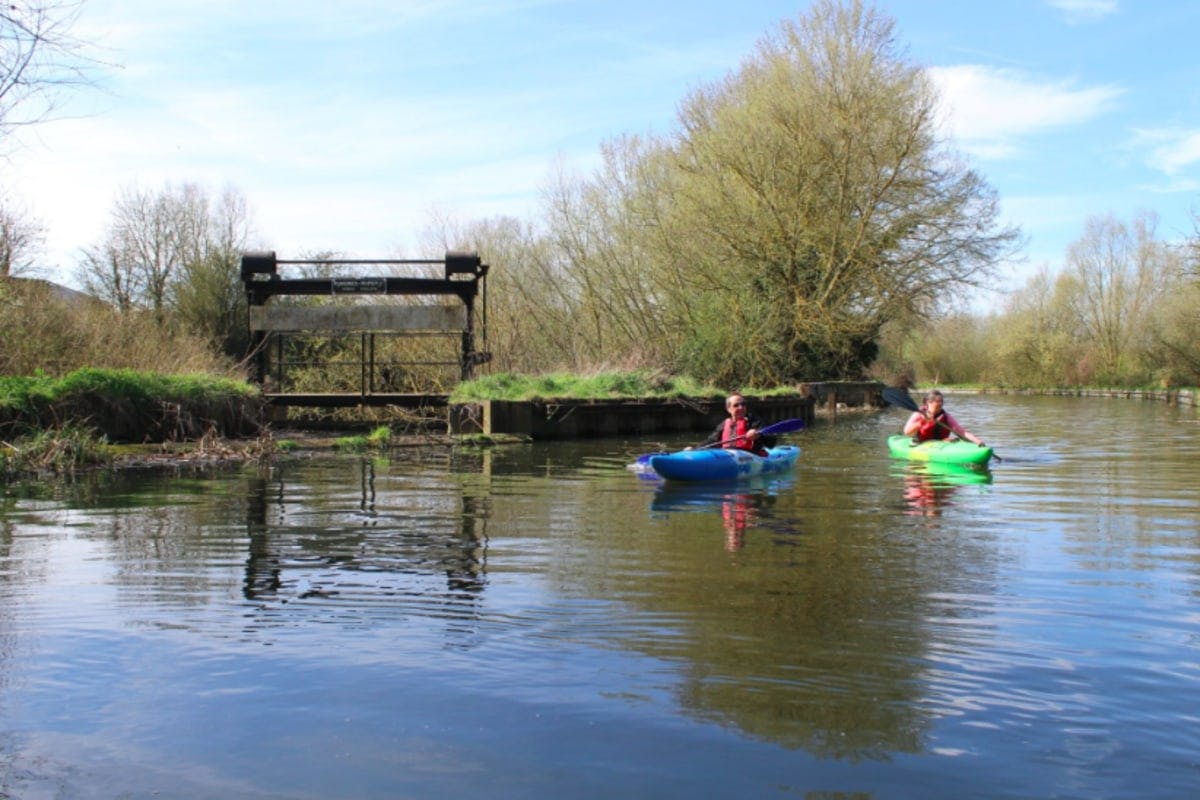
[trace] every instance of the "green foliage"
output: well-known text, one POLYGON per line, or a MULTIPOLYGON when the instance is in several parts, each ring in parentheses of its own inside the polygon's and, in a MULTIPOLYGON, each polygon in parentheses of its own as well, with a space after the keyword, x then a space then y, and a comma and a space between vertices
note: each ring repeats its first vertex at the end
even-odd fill
POLYGON ((123 369, 84 368, 58 378, 41 374, 30 377, 0 377, 0 430, 12 431, 60 428, 66 423, 95 431, 113 441, 167 440, 200 437, 213 427, 231 434, 255 429, 260 410, 259 391, 247 383, 222 377, 192 374, 170 375, 123 369))
POLYGON ((893 39, 893 22, 860 3, 817 2, 796 21, 785 22, 763 40, 755 55, 724 82, 698 90, 684 102, 681 113, 682 133, 672 151, 671 203, 662 216, 672 233, 674 263, 662 273, 666 311, 689 323, 681 371, 710 371, 722 382, 769 377, 773 382, 859 376, 876 355, 875 343, 884 323, 917 311, 932 312, 949 290, 978 283, 989 275, 993 261, 1013 245, 1016 232, 995 227, 999 211, 992 191, 939 143, 934 126, 936 99, 920 67, 904 58, 893 39))
POLYGON ((1081 238, 1070 246, 1066 267, 1056 275, 1042 269, 1011 295, 1003 312, 985 320, 953 315, 909 324, 902 334, 890 330, 877 374, 909 372, 922 383, 987 383, 1018 387, 1090 386, 1138 387, 1196 385, 1200 380, 1200 282, 1188 271, 1180 248, 1157 240, 1153 216, 1142 214, 1127 224, 1109 215, 1088 220, 1081 238))
POLYGON ((665 138, 623 136, 603 146, 601 166, 587 178, 560 174, 547 192, 541 227, 505 219, 456 228, 443 220, 441 246, 477 249, 492 266, 488 339, 497 370, 528 373, 658 368, 729 386, 859 377, 876 356, 879 333, 890 320, 934 314, 954 290, 986 281, 996 260, 1014 248, 1017 234, 999 226, 996 194, 940 140, 936 127, 936 97, 923 69, 907 58, 894 40, 892 20, 858 2, 818 1, 798 18, 779 24, 735 73, 684 98, 675 131, 665 138))
POLYGON ((172 304, 177 322, 186 330, 210 343, 215 352, 222 353, 232 358, 242 358, 249 346, 249 332, 245 321, 248 313, 245 292, 240 276, 240 257, 236 251, 213 251, 185 263, 180 279, 172 287, 172 304))
POLYGON ((355 452, 360 452, 368 450, 386 450, 390 445, 392 438, 392 430, 386 426, 378 426, 369 434, 365 436, 359 435, 335 438, 334 445, 336 449, 355 452))
POLYGON ((1155 382, 1164 386, 1200 386, 1200 282, 1185 279, 1184 283, 1161 300, 1147 329, 1147 338, 1143 356, 1152 370, 1155 382))
POLYGON ((505 400, 518 401, 542 399, 612 399, 617 398, 722 396, 725 392, 711 386, 703 385, 688 377, 671 377, 649 371, 635 371, 626 373, 600 373, 583 376, 565 373, 534 375, 517 375, 510 373, 499 373, 461 383, 451 395, 451 402, 461 403, 484 400, 505 400))
POLYGON ((923 320, 920 325, 909 329, 901 345, 904 363, 911 366, 922 383, 936 385, 976 383, 983 380, 991 366, 992 355, 988 339, 988 321, 958 312, 936 320, 923 320))

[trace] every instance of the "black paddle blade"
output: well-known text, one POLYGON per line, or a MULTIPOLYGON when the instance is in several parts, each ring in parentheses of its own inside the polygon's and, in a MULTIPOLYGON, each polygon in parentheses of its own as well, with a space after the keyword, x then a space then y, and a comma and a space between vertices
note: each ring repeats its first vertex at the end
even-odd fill
POLYGON ((894 387, 885 387, 882 391, 882 395, 883 399, 886 403, 904 408, 911 411, 915 411, 919 410, 918 406, 905 389, 894 387))

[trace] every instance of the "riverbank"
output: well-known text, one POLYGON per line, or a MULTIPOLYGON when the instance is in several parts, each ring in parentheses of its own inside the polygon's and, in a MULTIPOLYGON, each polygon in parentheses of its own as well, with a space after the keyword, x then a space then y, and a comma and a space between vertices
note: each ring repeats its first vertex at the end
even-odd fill
POLYGON ((224 437, 257 435, 263 415, 263 400, 260 388, 243 381, 212 375, 168 375, 124 369, 85 368, 58 377, 45 375, 0 377, 0 437, 7 441, 16 436, 74 428, 91 432, 111 443, 134 443, 195 440, 214 434, 224 437))
POLYGON ((1169 389, 1074 388, 1049 388, 1041 389, 993 387, 964 388, 950 387, 943 390, 949 393, 968 394, 1004 394, 1038 396, 1091 397, 1154 401, 1196 409, 1200 390, 1191 388, 1169 389))
MULTIPOLYGON (((280 455, 336 451, 385 452, 392 448, 478 446, 610 436, 648 437, 706 432, 724 416, 723 395, 707 387, 690 396, 652 376, 631 384, 608 375, 590 379, 598 385, 573 386, 549 375, 520 389, 533 396, 522 399, 482 399, 450 404, 445 424, 424 430, 394 431, 385 424, 359 434, 350 423, 333 430, 290 425, 278 427, 262 423, 264 404, 252 385, 218 378, 174 378, 121 371, 83 370, 61 378, 7 378, 0 381, 0 435, 0 477, 11 479, 59 475, 98 469, 192 469, 268 460, 280 455), (543 393, 565 389, 615 392, 659 391, 660 397, 548 398, 543 393)), ((752 408, 764 419, 800 418, 809 426, 818 420, 835 424, 840 415, 867 413, 883 407, 880 382, 813 382, 759 394, 747 392, 752 408)), ((1196 409, 1198 389, 947 387, 946 393, 1101 397, 1159 402, 1196 409)), ((514 380, 497 382, 511 392, 514 380)))

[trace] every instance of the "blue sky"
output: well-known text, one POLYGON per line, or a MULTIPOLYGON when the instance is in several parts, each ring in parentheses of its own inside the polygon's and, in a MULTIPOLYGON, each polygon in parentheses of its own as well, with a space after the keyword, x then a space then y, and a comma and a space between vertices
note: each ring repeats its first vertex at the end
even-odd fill
MULTIPOLYGON (((249 200, 258 244, 288 257, 326 248, 361 257, 419 255, 419 235, 434 211, 461 219, 507 214, 535 218, 539 192, 558 167, 587 172, 597 163, 600 143, 621 133, 670 132, 678 103, 689 91, 734 71, 767 30, 809 7, 807 2, 490 0, 170 0, 86 0, 77 33, 102 47, 104 91, 71 97, 65 118, 25 130, 0 180, 47 229, 47 259, 57 277, 69 283, 80 248, 101 241, 114 198, 122 187, 160 188, 167 182, 237 187, 249 200)), ((1090 215, 1157 212, 1162 237, 1174 240, 1193 232, 1192 211, 1200 211, 1200 62, 1192 40, 1200 25, 1200 2, 1185 0, 879 0, 878 7, 896 19, 898 40, 916 62, 928 68, 943 93, 946 131, 1000 196, 1005 220, 1020 226, 1028 240, 1020 261, 1002 266, 1000 289, 1018 286, 1042 264, 1057 270, 1090 215)), ((1003 300, 998 292, 978 300, 986 308, 1003 300)))

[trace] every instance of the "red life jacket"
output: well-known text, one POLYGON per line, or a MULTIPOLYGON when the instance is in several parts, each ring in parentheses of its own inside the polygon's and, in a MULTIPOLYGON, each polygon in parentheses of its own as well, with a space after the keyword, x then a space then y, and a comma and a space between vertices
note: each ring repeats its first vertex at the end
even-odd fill
POLYGON ((736 421, 732 418, 727 418, 724 423, 722 438, 724 448, 735 448, 755 452, 756 449, 750 440, 743 437, 750 428, 748 421, 744 418, 736 421))
MULTIPOLYGON (((944 410, 939 410, 938 414, 932 419, 924 419, 921 423, 917 431, 917 438, 921 441, 925 441, 933 439, 944 439, 948 438, 951 432, 947 424, 938 424, 946 422, 944 421, 945 414, 944 410)), ((926 407, 922 406, 922 412, 927 413, 926 407)))

